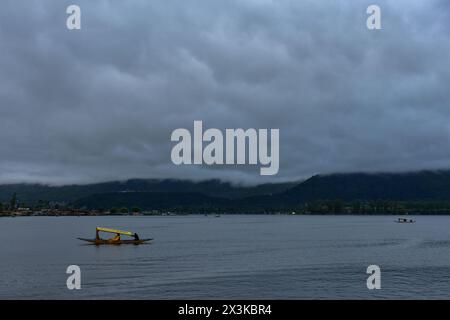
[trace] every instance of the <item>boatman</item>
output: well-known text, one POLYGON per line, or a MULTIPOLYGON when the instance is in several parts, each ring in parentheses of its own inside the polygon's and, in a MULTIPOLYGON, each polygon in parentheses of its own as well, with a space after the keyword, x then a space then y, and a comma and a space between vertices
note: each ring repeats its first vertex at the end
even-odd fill
POLYGON ((139 237, 137 233, 134 233, 134 239, 135 241, 139 241, 139 237))

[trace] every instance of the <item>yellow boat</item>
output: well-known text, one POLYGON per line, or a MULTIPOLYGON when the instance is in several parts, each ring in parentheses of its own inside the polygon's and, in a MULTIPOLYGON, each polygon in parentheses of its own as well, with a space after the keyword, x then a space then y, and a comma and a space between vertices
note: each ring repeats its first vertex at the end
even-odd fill
POLYGON ((98 227, 96 229, 96 235, 95 239, 77 238, 80 240, 88 242, 92 244, 99 245, 108 245, 106 244, 113 245, 129 244, 133 244, 137 245, 146 243, 154 239, 140 239, 138 235, 132 232, 108 228, 98 227), (101 232, 115 234, 115 237, 108 239, 102 239, 99 234, 101 232), (129 236, 134 238, 132 239, 121 239, 121 235, 129 236))

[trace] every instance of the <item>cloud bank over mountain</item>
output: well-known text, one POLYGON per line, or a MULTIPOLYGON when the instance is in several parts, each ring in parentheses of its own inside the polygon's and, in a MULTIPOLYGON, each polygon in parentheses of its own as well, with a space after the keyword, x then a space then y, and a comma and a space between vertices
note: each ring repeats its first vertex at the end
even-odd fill
POLYGON ((376 1, 382 11, 382 30, 371 31, 366 28, 366 9, 373 1, 302 0, 158 1, 76 1, 82 11, 82 30, 70 31, 66 29, 66 7, 72 3, 68 1, 2 1, 0 15, 0 182, 84 183, 131 178, 167 178, 202 179, 217 178, 238 183, 252 183, 302 179, 316 173, 364 171, 402 171, 450 167, 449 121, 450 117, 450 3, 443 0, 424 1, 376 1), (170 159, 171 148, 170 133, 177 128, 192 128, 194 120, 202 120, 205 128, 280 128, 280 168, 278 176, 260 177, 259 166, 175 166, 170 159))

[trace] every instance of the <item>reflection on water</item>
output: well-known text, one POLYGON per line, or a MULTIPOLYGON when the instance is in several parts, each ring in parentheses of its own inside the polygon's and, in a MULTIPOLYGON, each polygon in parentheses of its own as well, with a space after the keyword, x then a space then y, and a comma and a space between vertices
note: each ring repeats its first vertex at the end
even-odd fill
POLYGON ((392 216, 233 216, 223 215, 219 218, 200 216, 144 217, 33 217, 0 219, 0 298, 29 298, 50 299, 94 298, 143 299, 262 298, 284 299, 307 298, 450 298, 450 217, 416 217, 417 224, 397 224, 392 216), (155 238, 152 244, 139 246, 100 246, 84 245, 77 237, 93 237, 96 225, 135 231, 142 237, 155 238), (380 265, 382 274, 382 290, 370 291, 366 289, 366 267, 372 264, 380 265), (66 267, 72 264, 80 265, 82 272, 82 289, 70 291, 66 288, 66 267))

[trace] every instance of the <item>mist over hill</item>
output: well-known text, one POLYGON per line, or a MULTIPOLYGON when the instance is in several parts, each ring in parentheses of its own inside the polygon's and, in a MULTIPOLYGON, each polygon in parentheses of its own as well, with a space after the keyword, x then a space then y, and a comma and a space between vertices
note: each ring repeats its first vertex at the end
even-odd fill
POLYGON ((237 200, 242 207, 277 208, 293 207, 319 201, 341 201, 349 203, 358 201, 359 202, 391 201, 398 202, 450 202, 450 170, 441 170, 439 171, 424 171, 404 173, 353 173, 322 175, 316 175, 281 193, 265 196, 253 196, 237 200))
POLYGON ((122 182, 111 182, 87 185, 51 186, 22 184, 0 185, 0 201, 5 202, 15 193, 19 202, 32 205, 41 200, 64 203, 75 208, 96 209, 107 210, 120 207, 138 207, 143 210, 174 210, 190 212, 201 212, 211 210, 221 210, 225 212, 263 212, 306 207, 316 202, 342 203, 328 205, 329 210, 342 210, 343 203, 366 202, 383 202, 383 208, 387 208, 387 202, 418 203, 416 202, 434 203, 439 202, 450 203, 450 170, 441 171, 425 171, 405 173, 356 173, 316 175, 302 182, 267 184, 255 186, 238 186, 216 180, 197 182, 182 180, 169 180, 135 179, 122 182))
POLYGON ((367 173, 335 174, 322 176, 318 175, 313 177, 283 193, 285 197, 290 198, 295 201, 310 201, 320 199, 340 199, 345 201, 360 200, 378 200, 415 201, 438 200, 450 200, 450 171, 419 171, 421 172, 401 173, 383 173, 371 174, 367 173))
POLYGON ((39 200, 70 203, 82 198, 100 194, 129 193, 133 192, 144 193, 149 193, 153 192, 170 194, 195 193, 222 198, 231 199, 259 195, 263 195, 283 192, 296 185, 296 182, 288 183, 264 184, 253 186, 240 186, 218 180, 209 180, 198 182, 194 182, 187 180, 177 180, 169 179, 165 180, 149 179, 133 179, 125 181, 117 181, 93 184, 79 185, 53 186, 38 184, 10 184, 0 185, 0 202, 7 202, 15 192, 19 201, 28 205, 36 204, 39 200))

